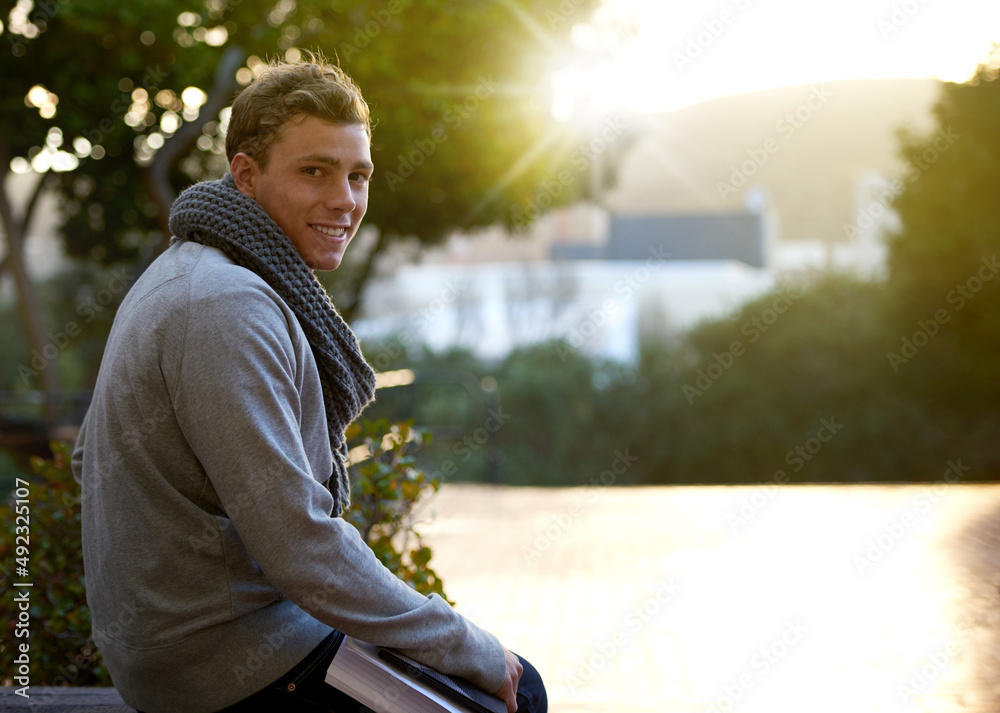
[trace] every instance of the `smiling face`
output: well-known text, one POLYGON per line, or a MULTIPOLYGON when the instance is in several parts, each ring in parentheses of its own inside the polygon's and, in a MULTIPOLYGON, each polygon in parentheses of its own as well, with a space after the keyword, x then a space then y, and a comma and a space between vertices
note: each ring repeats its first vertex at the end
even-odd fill
POLYGON ((367 208, 368 190, 373 168, 367 131, 361 124, 333 124, 315 117, 299 115, 283 125, 279 138, 269 147, 265 169, 258 161, 245 153, 239 153, 232 159, 231 170, 238 190, 257 201, 284 232, 309 268, 323 271, 334 270, 341 264, 347 245, 356 233, 367 208))

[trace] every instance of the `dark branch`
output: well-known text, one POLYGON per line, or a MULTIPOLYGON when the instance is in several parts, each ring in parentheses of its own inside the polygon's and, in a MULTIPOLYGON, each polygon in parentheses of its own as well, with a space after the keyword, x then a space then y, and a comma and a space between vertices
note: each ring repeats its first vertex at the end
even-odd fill
POLYGON ((183 125, 157 152, 144 175, 148 191, 157 206, 163 239, 157 252, 163 251, 169 242, 170 233, 168 225, 169 212, 176 195, 169 181, 169 172, 178 157, 198 139, 205 123, 218 115, 220 111, 228 105, 232 91, 236 88, 235 73, 246 57, 242 47, 232 46, 226 50, 215 72, 213 83, 206 102, 201 108, 196 119, 183 125))
POLYGON ((344 320, 350 323, 355 318, 360 307, 361 296, 372 272, 376 260, 383 250, 387 241, 387 233, 380 230, 376 243, 368 253, 352 286, 349 299, 347 303, 337 306, 344 320))

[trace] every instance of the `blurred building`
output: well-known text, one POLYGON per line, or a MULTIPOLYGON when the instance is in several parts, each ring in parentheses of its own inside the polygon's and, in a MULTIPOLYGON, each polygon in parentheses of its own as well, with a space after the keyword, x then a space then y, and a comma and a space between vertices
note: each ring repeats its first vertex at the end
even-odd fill
POLYGON ((376 279, 366 292, 362 317, 352 325, 362 339, 397 339, 407 345, 426 345, 435 350, 462 346, 489 360, 501 358, 516 348, 559 338, 583 354, 629 362, 636 358, 642 336, 670 337, 706 318, 721 316, 774 285, 771 273, 730 260, 708 261, 660 259, 651 253, 647 259, 597 260, 592 259, 405 266, 392 275, 376 279))
POLYGON ((654 250, 663 250, 675 260, 708 261, 738 261, 750 267, 763 268, 767 266, 767 238, 763 213, 746 211, 672 215, 612 215, 609 239, 603 247, 601 258, 608 260, 639 259, 654 250))
POLYGON ((559 338, 583 354, 629 362, 635 360, 643 337, 670 338, 707 318, 720 317, 773 286, 775 279, 769 260, 776 224, 765 200, 755 193, 755 202, 738 212, 668 215, 614 215, 592 205, 578 205, 551 212, 539 220, 525 237, 511 237, 496 229, 477 236, 457 235, 443 247, 429 252, 421 265, 403 265, 373 280, 365 294, 363 316, 353 325, 362 338, 381 340, 396 337, 411 345, 424 344, 436 350, 452 347, 468 348, 483 358, 501 358, 515 348, 559 338))
POLYGON ((852 209, 848 220, 841 226, 842 238, 838 241, 806 238, 782 242, 774 254, 773 268, 778 271, 831 270, 851 273, 864 278, 878 278, 885 275, 888 251, 887 242, 889 237, 900 228, 900 221, 891 203, 904 189, 903 179, 892 179, 880 172, 865 172, 855 181, 852 209))

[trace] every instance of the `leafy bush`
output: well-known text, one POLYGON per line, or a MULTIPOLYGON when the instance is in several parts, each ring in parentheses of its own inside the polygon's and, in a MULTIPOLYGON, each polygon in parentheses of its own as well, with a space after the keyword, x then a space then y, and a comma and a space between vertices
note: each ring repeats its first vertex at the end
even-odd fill
POLYGON ((29 529, 27 576, 18 572, 16 530, 16 510, 12 496, 11 502, 0 507, 0 519, 6 526, 0 538, 0 566, 7 582, 32 581, 33 587, 16 590, 29 592, 30 638, 17 638, 16 633, 19 612, 12 592, 5 597, 0 612, 6 625, 0 648, 0 668, 8 677, 14 670, 20 642, 29 642, 30 675, 31 685, 110 685, 110 678, 92 640, 90 612, 86 605, 82 550, 79 487, 73 478, 70 467, 71 445, 64 443, 52 442, 52 460, 32 458, 33 475, 28 483, 29 529))
MULTIPOLYGON (((618 457, 616 453, 634 447, 642 434, 629 427, 637 420, 637 411, 647 407, 631 398, 632 372, 619 364, 591 360, 564 342, 552 342, 514 351, 496 370, 498 401, 507 420, 492 438, 502 454, 502 482, 520 485, 584 485, 601 483, 601 477, 618 457)), ((614 478, 618 485, 637 482, 637 471, 630 469, 614 478)))
POLYGON ((429 566, 432 552, 422 541, 415 529, 414 506, 426 495, 439 489, 441 480, 429 476, 415 465, 414 453, 421 448, 429 436, 408 422, 391 424, 385 420, 362 420, 351 425, 347 433, 349 443, 360 439, 371 457, 355 466, 355 476, 352 480, 352 503, 344 517, 355 526, 383 564, 405 582, 422 594, 436 593, 445 598, 442 581, 429 566))
MULTIPOLYGON (((0 607, 0 616, 6 624, 0 644, 0 671, 4 671, 2 685, 13 685, 19 643, 30 643, 28 677, 34 686, 57 685, 93 686, 113 684, 91 637, 91 617, 86 602, 81 533, 80 490, 70 470, 71 445, 53 441, 53 459, 33 458, 29 485, 30 533, 27 577, 18 574, 17 551, 17 516, 14 490, 7 504, 0 505, 0 518, 6 527, 0 535, 0 568, 7 582, 31 581, 34 586, 9 590, 0 607), (16 591, 29 591, 30 638, 16 637, 19 610, 14 600, 16 591)), ((413 455, 425 443, 426 435, 409 423, 360 421, 349 429, 349 443, 366 447, 371 457, 355 467, 351 508, 344 517, 358 529, 381 561, 418 592, 444 594, 442 581, 429 565, 432 553, 414 530, 414 506, 425 496, 438 490, 439 484, 414 465, 413 455)))
MULTIPOLYGON (((772 480, 783 471, 789 482, 914 482, 938 480, 950 461, 960 457, 974 469, 964 476, 969 481, 996 480, 1000 459, 997 409, 971 408, 970 383, 984 390, 996 388, 983 374, 953 367, 964 354, 944 330, 897 374, 887 356, 917 326, 898 323, 893 294, 887 282, 821 272, 795 286, 785 285, 746 303, 727 317, 704 322, 671 340, 645 340, 637 364, 624 365, 590 359, 559 341, 516 350, 498 364, 474 360, 467 353, 415 354, 392 364, 416 372, 416 384, 382 391, 374 406, 382 417, 416 416, 420 424, 437 425, 441 420, 425 418, 430 403, 443 413, 443 393, 431 400, 424 376, 449 370, 489 386, 503 420, 490 419, 485 401, 455 395, 452 411, 459 412, 462 398, 474 414, 438 430, 431 470, 449 462, 455 467, 440 474, 453 481, 483 481, 488 457, 500 482, 512 485, 565 486, 592 484, 753 483, 772 480), (614 479, 601 478, 617 463, 614 479)), ((998 300, 985 289, 960 314, 969 314, 977 304, 996 311, 998 300)))

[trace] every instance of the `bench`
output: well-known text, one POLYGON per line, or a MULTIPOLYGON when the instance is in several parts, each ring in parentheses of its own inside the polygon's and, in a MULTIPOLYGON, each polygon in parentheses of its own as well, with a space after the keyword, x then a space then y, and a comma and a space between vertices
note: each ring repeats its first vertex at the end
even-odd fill
POLYGON ((133 709, 126 705, 114 688, 38 687, 32 685, 28 691, 30 697, 26 698, 16 694, 17 687, 0 687, 0 711, 15 710, 21 708, 40 713, 134 713, 133 709))

